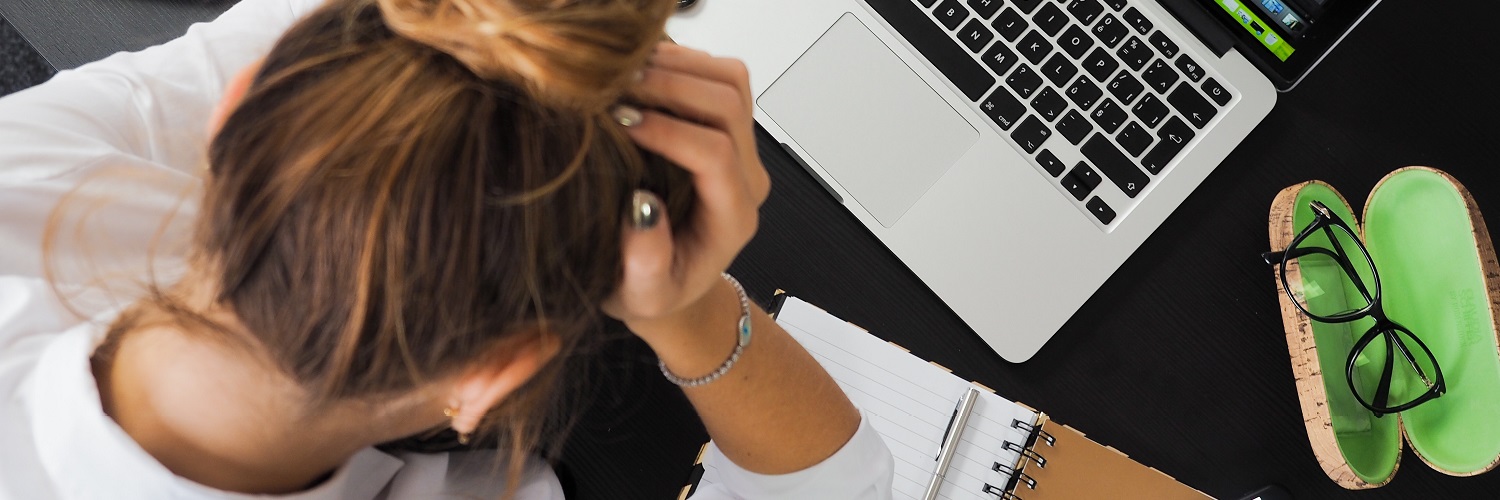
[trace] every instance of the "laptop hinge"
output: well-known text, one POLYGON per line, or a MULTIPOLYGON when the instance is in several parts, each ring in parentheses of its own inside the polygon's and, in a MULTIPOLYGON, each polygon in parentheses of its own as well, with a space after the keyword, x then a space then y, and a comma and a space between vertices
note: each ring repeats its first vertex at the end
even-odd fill
POLYGON ((1159 0, 1175 18, 1188 27, 1193 34, 1218 57, 1222 57, 1237 44, 1237 40, 1231 33, 1226 30, 1225 26, 1216 20, 1203 4, 1204 0, 1159 0))

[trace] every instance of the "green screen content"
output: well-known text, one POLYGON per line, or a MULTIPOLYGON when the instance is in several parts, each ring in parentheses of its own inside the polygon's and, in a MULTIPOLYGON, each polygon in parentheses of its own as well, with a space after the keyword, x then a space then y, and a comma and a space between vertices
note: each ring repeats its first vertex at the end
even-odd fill
POLYGON ((1258 40, 1283 62, 1296 50, 1284 40, 1255 14, 1240 4, 1238 0, 1215 0, 1215 2, 1235 19, 1258 40))

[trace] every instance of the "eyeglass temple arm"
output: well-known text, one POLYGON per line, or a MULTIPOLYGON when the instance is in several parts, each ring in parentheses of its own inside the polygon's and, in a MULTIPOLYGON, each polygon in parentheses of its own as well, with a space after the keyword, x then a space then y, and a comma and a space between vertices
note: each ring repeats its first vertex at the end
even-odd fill
POLYGON ((1266 264, 1272 266, 1281 264, 1285 260, 1290 258, 1295 259, 1313 253, 1323 253, 1334 254, 1330 250, 1313 247, 1300 247, 1285 251, 1264 252, 1260 255, 1266 264))
MULTIPOLYGON (((1387 407, 1388 405, 1390 387, 1393 374, 1395 357, 1387 355, 1376 391, 1374 404, 1381 407, 1387 407)), ((1382 335, 1384 341, 1385 341, 1387 353, 1393 349, 1393 342, 1390 336, 1382 335)))

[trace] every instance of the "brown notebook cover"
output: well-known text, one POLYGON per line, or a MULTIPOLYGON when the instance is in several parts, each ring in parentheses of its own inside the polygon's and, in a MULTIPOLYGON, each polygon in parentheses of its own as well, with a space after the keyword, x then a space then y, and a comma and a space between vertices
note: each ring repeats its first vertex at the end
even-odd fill
POLYGON ((1198 500, 1212 498, 1159 471, 1136 462, 1117 450, 1094 442, 1077 430, 1050 420, 1042 414, 1041 430, 1036 434, 1034 442, 1023 455, 1017 480, 1013 481, 1007 498, 1031 500, 1098 498, 1105 491, 1109 498, 1117 500, 1198 500))

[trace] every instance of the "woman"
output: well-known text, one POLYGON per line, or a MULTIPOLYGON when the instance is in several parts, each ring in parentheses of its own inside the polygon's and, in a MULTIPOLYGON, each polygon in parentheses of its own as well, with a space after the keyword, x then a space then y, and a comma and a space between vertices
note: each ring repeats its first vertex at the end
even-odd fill
POLYGON ((741 63, 658 43, 671 0, 245 0, 215 20, 164 46, 111 57, 0 101, 0 399, 0 498, 236 498, 246 494, 300 498, 561 498, 554 473, 528 454, 554 431, 557 380, 604 314, 620 320, 657 352, 665 376, 683 387, 717 445, 708 456, 720 479, 698 497, 796 498, 889 497, 890 453, 826 373, 721 273, 752 235, 769 183, 755 153, 748 82, 741 63), (464 441, 478 432, 495 435, 503 452, 383 452, 373 446, 447 429, 464 441), (143 292, 121 294, 121 278, 144 283, 143 292), (93 299, 125 296, 112 306, 93 299))

